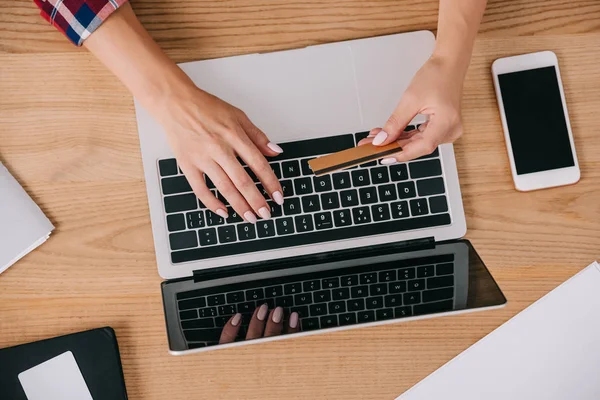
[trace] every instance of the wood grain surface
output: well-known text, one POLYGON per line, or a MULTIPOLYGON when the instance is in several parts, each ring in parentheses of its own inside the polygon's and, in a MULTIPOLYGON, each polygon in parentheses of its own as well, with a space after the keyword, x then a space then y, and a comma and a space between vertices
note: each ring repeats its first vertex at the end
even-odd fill
MULTIPOLYGON (((104 325, 115 327, 119 340, 130 399, 392 399, 600 256, 600 37, 600 3, 595 0, 490 0, 465 85, 463 108, 465 134, 455 145, 470 238, 510 301, 505 309, 334 333, 182 357, 169 356, 151 232, 132 98, 91 55, 74 47, 44 22, 31 0, 0 0, 0 158, 58 227, 51 240, 0 276, 0 348, 104 325), (529 193, 518 193, 513 187, 490 74, 491 62, 498 57, 548 49, 558 54, 583 179, 576 185, 529 193)), ((153 36, 176 62, 271 50, 420 29, 436 29, 437 0, 336 1, 254 0, 133 0, 133 6, 153 36)))

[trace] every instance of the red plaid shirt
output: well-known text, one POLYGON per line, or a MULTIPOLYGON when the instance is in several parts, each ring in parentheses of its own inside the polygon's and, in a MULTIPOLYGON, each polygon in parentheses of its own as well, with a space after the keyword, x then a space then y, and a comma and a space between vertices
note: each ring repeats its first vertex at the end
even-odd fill
POLYGON ((49 22, 62 32, 75 44, 79 46, 92 33, 119 7, 128 0, 33 0, 41 11, 41 15, 49 22))

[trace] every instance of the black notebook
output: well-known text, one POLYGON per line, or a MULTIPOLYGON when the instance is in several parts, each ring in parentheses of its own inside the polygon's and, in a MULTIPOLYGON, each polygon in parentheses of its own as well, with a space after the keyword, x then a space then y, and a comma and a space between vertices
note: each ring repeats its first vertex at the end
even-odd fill
POLYGON ((114 330, 109 327, 96 329, 3 349, 0 349, 0 398, 15 400, 28 400, 24 387, 24 374, 31 369, 58 357, 63 357, 66 353, 74 358, 93 400, 126 400, 127 396, 118 346, 114 330))

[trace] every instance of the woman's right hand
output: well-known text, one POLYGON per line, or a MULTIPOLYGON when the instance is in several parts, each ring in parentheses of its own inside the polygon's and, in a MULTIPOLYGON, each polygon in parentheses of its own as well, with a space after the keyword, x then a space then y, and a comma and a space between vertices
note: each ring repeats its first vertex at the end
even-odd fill
POLYGON ((279 205, 283 204, 283 194, 282 187, 265 157, 278 155, 283 151, 277 144, 270 142, 267 136, 249 120, 242 111, 214 96, 199 89, 190 82, 186 89, 175 92, 160 102, 161 106, 154 109, 154 114, 167 133, 168 140, 180 167, 198 198, 211 210, 223 218, 228 216, 227 207, 208 188, 204 178, 204 173, 208 176, 219 192, 240 216, 252 224, 257 221, 257 215, 265 219, 271 217, 270 208, 262 194, 237 158, 239 156, 255 174, 272 199, 279 205))

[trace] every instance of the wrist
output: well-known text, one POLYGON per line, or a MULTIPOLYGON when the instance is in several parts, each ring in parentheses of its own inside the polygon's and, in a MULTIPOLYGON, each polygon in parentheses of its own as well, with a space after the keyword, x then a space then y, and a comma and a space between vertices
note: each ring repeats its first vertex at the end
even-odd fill
POLYGON ((454 75, 458 75, 464 78, 469 67, 471 56, 471 49, 450 49, 444 46, 436 45, 433 53, 431 59, 442 65, 444 69, 448 71, 449 74, 454 75))

